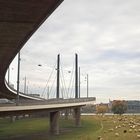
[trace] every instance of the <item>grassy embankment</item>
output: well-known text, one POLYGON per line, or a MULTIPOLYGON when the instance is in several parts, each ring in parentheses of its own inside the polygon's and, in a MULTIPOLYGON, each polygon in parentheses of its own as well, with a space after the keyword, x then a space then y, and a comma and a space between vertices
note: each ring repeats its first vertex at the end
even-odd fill
POLYGON ((78 128, 74 127, 74 120, 71 119, 69 120, 60 119, 60 125, 61 131, 60 135, 54 136, 49 135, 47 132, 49 128, 49 126, 48 119, 44 118, 33 119, 19 120, 13 123, 10 122, 10 120, 5 120, 1 119, 0 122, 0 140, 4 139, 5 138, 9 139, 9 140, 13 138, 13 140, 20 139, 20 140, 24 139, 29 140, 77 140, 98 140, 99 135, 100 136, 105 140, 135 140, 140 139, 139 137, 138 139, 138 135, 140 135, 140 116, 103 116, 83 116, 82 119, 82 124, 80 128, 78 128))

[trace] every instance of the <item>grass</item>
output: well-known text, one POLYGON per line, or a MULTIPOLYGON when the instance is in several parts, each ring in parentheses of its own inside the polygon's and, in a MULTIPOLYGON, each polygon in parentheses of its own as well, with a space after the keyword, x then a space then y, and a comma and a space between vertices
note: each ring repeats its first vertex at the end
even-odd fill
POLYGON ((12 123, 11 123, 9 119, 1 119, 0 122, 0 140, 4 139, 4 138, 16 140, 15 136, 19 139, 21 140, 26 138, 26 140, 78 140, 98 140, 99 135, 100 136, 105 140, 135 140, 140 139, 136 136, 140 134, 140 116, 118 116, 114 115, 116 116, 82 116, 81 122, 82 126, 78 128, 74 127, 74 120, 72 119, 67 120, 61 119, 60 120, 60 135, 53 136, 48 134, 47 132, 49 128, 48 119, 46 118, 38 118, 22 120, 17 120, 16 122, 12 123), (117 137, 115 133, 119 133, 117 137), (126 133, 123 133, 125 129, 126 133), (131 132, 128 131, 131 129, 131 132))
POLYGON ((3 138, 8 137, 6 138, 11 137, 16 135, 20 135, 20 136, 29 134, 41 132, 47 129, 48 129, 48 119, 44 118, 33 118, 31 119, 17 120, 13 123, 9 120, 11 119, 0 119, 0 139, 3 138))

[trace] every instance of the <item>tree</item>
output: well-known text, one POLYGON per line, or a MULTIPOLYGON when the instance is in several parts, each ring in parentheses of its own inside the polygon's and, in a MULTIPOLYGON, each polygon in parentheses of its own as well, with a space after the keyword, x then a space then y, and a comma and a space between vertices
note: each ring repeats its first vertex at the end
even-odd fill
POLYGON ((111 109, 114 114, 120 114, 120 115, 124 114, 127 110, 127 105, 126 101, 122 100, 114 100, 112 103, 112 108, 111 109))
POLYGON ((102 115, 108 111, 108 106, 103 104, 100 104, 96 106, 96 113, 98 114, 102 114, 102 115))

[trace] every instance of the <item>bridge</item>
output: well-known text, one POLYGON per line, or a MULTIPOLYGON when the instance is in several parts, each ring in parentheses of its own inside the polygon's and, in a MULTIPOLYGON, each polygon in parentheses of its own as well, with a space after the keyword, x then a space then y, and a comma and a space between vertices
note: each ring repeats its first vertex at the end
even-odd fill
MULTIPOLYGON (((16 91, 14 91, 10 88, 5 80, 5 78, 6 72, 10 64, 19 51, 33 34, 40 26, 51 14, 62 2, 64 0, 26 0, 22 1, 16 0, 0 0, 0 56, 0 98, 15 99, 16 99, 17 96, 16 91)), ((0 116, 11 116, 22 115, 31 113, 35 112, 39 112, 43 111, 50 112, 50 132, 53 134, 58 134, 59 132, 59 124, 58 126, 59 114, 60 110, 66 109, 69 108, 73 108, 75 113, 75 122, 78 127, 80 124, 80 107, 93 102, 95 98, 62 100, 58 99, 57 99, 53 101, 52 100, 48 101, 40 98, 30 96, 20 93, 19 94, 22 103, 18 106, 11 105, 13 106, 0 107, 0 116)))

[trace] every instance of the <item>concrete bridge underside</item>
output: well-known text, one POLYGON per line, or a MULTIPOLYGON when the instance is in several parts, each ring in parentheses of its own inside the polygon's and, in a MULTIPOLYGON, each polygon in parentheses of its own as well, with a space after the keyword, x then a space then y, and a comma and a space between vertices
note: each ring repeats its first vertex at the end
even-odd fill
MULTIPOLYGON (((6 72, 11 62, 19 51, 27 41, 43 22, 44 22, 63 0, 0 0, 0 98, 4 98, 11 99, 15 98, 16 94, 14 94, 9 90, 7 88, 5 84, 5 78, 6 72)), ((28 98, 26 97, 21 95, 21 98, 28 98)))

